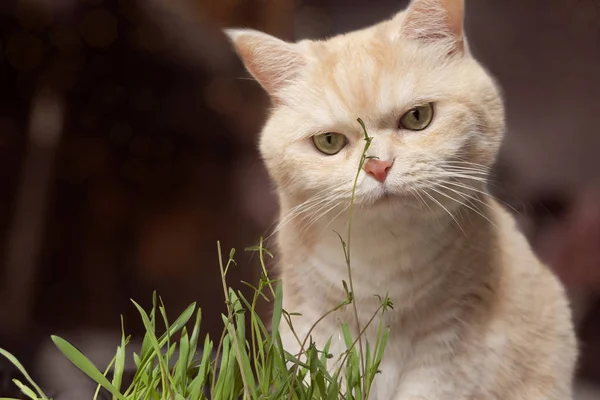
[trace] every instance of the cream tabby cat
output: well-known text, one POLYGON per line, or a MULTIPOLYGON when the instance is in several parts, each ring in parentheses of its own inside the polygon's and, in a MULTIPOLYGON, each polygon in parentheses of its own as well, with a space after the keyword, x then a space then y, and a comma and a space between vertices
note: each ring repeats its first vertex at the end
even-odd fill
MULTIPOLYGON (((285 309, 303 314, 293 322, 301 338, 315 321, 344 298, 341 280, 348 280, 346 264, 337 233, 345 233, 352 186, 364 145, 363 132, 356 118, 362 118, 373 141, 357 183, 351 250, 353 279, 360 323, 364 327, 380 302, 374 295, 388 293, 396 308, 385 315, 392 332, 371 400, 439 400, 488 399, 521 400, 566 400, 572 398, 572 380, 577 353, 569 306, 563 290, 556 278, 535 257, 508 213, 486 194, 486 173, 494 160, 505 128, 502 99, 494 81, 471 55, 463 33, 463 0, 414 0, 405 11, 375 26, 326 40, 289 43, 253 30, 227 30, 246 67, 272 98, 274 107, 260 137, 260 151, 278 190, 282 216, 278 236, 285 309)), ((321 323, 311 335, 320 347, 333 334, 335 353, 344 349, 338 334, 339 320, 355 327, 352 307, 346 307, 321 323)), ((298 350, 297 342, 282 325, 285 344, 290 351, 298 350)), ((367 339, 373 342, 376 328, 367 332, 367 339)))

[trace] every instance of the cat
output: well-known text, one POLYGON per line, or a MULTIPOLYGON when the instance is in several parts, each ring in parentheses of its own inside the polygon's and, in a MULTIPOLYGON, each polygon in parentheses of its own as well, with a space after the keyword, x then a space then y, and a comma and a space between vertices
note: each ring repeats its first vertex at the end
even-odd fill
MULTIPOLYGON (((500 89, 493 78, 471 54, 463 29, 464 0, 413 0, 408 7, 388 20, 363 29, 322 40, 303 40, 293 43, 250 29, 225 30, 246 68, 270 96, 273 105, 260 137, 259 150, 278 194, 281 215, 277 232, 278 268, 283 287, 283 309, 302 314, 292 319, 297 335, 302 339, 317 320, 346 297, 341 281, 349 281, 347 264, 338 233, 343 237, 351 220, 350 255, 354 300, 360 325, 364 327, 380 305, 377 295, 389 295, 395 307, 382 316, 391 333, 370 398, 378 400, 460 400, 464 399, 557 400, 572 399, 572 381, 578 354, 568 299, 558 279, 537 259, 509 213, 486 192, 486 178, 504 136, 504 106, 500 89), (371 141, 363 168, 358 170, 365 147, 361 118, 371 141)), ((311 332, 312 339, 321 347, 332 337, 330 352, 336 357, 346 348, 339 333, 340 321, 354 327, 354 308, 345 306, 328 316, 311 332)), ((279 326, 285 348, 294 354, 300 346, 285 322, 279 326)), ((377 327, 369 326, 365 339, 373 344, 377 327)))

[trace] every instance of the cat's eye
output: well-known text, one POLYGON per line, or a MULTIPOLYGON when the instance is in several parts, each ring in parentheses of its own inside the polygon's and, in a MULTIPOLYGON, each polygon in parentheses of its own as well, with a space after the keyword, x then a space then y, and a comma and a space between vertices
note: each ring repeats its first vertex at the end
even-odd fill
POLYGON ((419 131, 423 130, 428 127, 431 123, 433 119, 434 111, 433 104, 430 103, 414 107, 404 114, 401 118, 399 124, 399 129, 405 129, 415 131, 419 131))
POLYGON ((319 134, 312 137, 313 143, 317 150, 327 155, 335 155, 344 148, 347 142, 346 138, 344 135, 337 133, 322 133, 324 134, 319 134))

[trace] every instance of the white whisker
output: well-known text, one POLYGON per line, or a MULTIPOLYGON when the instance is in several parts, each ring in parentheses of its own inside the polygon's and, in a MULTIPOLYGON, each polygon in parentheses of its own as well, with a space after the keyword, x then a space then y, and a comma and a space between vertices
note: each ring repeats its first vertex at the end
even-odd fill
POLYGON ((326 206, 322 207, 311 216, 308 221, 306 221, 304 225, 300 231, 300 235, 303 235, 313 225, 319 220, 340 205, 337 201, 332 201, 326 206))
POLYGON ((321 232, 321 233, 325 231, 339 216, 350 208, 350 205, 347 205, 331 219, 323 229, 321 232))
POLYGON ((442 204, 429 193, 425 190, 421 192, 426 195, 435 203, 443 209, 454 221, 457 224, 458 228, 462 231, 465 236, 467 236, 466 233, 454 215, 442 204))
POLYGON ((459 182, 453 181, 444 181, 444 183, 459 187, 468 190, 481 194, 495 200, 515 212, 519 211, 509 204, 496 198, 486 191, 469 186, 459 182))
POLYGON ((445 170, 443 173, 439 173, 438 175, 445 176, 449 176, 449 177, 466 179, 483 183, 487 183, 488 182, 486 178, 479 177, 470 175, 468 174, 453 172, 445 170))
MULTIPOLYGON (((498 228, 495 223, 488 218, 481 210, 477 210, 475 207, 470 205, 465 202, 463 202, 458 199, 456 199, 448 194, 438 190, 434 188, 429 189, 459 204, 464 207, 469 209, 479 216, 480 216, 490 223, 494 227, 498 228)), ((462 194, 458 191, 441 185, 439 186, 443 189, 450 190, 462 197, 468 202, 468 199, 462 194)))
POLYGON ((277 226, 270 236, 272 236, 293 220, 299 217, 299 216, 320 208, 324 205, 326 207, 328 203, 338 198, 343 191, 337 188, 333 189, 329 188, 320 192, 319 192, 304 202, 290 209, 277 225, 277 226))

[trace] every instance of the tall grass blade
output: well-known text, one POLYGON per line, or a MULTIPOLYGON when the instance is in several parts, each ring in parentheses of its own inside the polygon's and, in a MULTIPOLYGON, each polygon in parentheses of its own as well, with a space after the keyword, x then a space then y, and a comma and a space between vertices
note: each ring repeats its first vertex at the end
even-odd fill
MULTIPOLYGON (((115 388, 120 392, 124 370, 125 363, 126 349, 126 337, 124 329, 124 321, 122 316, 121 318, 121 343, 117 350, 115 358, 115 364, 112 383, 115 388)), ((117 400, 115 396, 113 396, 113 400, 117 400)))
POLYGON ((275 338, 279 335, 279 328, 282 315, 283 308, 282 303, 283 305, 283 299, 282 286, 280 281, 276 286, 275 293, 275 299, 273 308, 272 323, 271 330, 272 328, 272 341, 275 342, 275 338))
POLYGON ((94 364, 85 357, 82 353, 67 341, 57 336, 52 335, 51 338, 54 343, 63 354, 77 367, 84 373, 97 383, 101 385, 118 399, 121 400, 127 400, 108 380, 94 365, 94 364))
POLYGON ((0 348, 0 354, 11 362, 19 371, 37 392, 37 395, 42 399, 47 400, 48 398, 44 393, 40 387, 36 384, 27 372, 23 365, 18 361, 16 357, 9 352, 5 350, 0 348))

